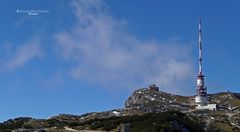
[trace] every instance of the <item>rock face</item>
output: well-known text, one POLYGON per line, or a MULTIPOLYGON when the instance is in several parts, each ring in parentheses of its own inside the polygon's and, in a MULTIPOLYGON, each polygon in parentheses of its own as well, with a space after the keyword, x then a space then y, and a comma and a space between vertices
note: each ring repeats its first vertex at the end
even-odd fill
POLYGON ((161 131, 229 131, 240 131, 240 94, 238 93, 224 92, 208 95, 210 98, 209 102, 214 103, 218 105, 218 111, 200 110, 196 110, 194 100, 195 96, 182 96, 170 94, 159 90, 155 85, 151 85, 151 87, 138 89, 132 93, 125 102, 125 108, 116 109, 102 112, 94 112, 81 115, 73 115, 63 114, 52 117, 48 119, 35 119, 28 117, 22 117, 8 120, 0 124, 0 131, 68 131, 91 130, 117 131, 121 129, 122 127, 130 125, 131 131, 146 131, 150 132, 161 131))
POLYGON ((171 110, 187 111, 192 110, 195 108, 194 100, 194 96, 184 96, 174 95, 160 91, 156 90, 153 90, 149 88, 142 88, 133 92, 133 94, 126 100, 125 105, 126 108, 136 108, 140 110, 144 109, 150 112, 159 112, 171 110))

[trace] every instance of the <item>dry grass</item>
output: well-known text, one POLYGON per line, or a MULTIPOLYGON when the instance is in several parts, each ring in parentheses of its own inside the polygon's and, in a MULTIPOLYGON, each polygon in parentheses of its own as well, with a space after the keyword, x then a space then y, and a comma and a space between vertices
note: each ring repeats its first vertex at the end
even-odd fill
POLYGON ((219 129, 220 129, 221 132, 232 132, 233 131, 231 126, 227 123, 220 123, 218 122, 213 125, 215 126, 219 129))

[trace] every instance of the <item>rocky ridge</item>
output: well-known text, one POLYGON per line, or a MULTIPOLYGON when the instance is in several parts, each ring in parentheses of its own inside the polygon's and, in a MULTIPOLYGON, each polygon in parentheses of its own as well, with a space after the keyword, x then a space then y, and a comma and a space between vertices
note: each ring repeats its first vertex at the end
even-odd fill
POLYGON ((183 96, 166 93, 155 87, 150 87, 138 89, 125 101, 125 108, 116 109, 102 112, 94 112, 81 115, 76 115, 62 114, 46 119, 35 119, 28 117, 22 117, 8 120, 0 124, 0 131, 4 130, 5 131, 73 131, 88 130, 111 131, 116 131, 124 124, 130 124, 131 131, 144 130, 139 126, 144 126, 144 124, 157 122, 157 125, 151 124, 145 127, 148 131, 169 130, 191 131, 195 129, 188 125, 190 123, 197 128, 197 126, 202 126, 197 130, 202 131, 240 131, 240 93, 223 92, 214 94, 209 94, 210 99, 209 103, 215 103, 219 106, 217 111, 201 110, 195 110, 194 96, 183 96), (160 120, 165 118, 165 120, 160 120))

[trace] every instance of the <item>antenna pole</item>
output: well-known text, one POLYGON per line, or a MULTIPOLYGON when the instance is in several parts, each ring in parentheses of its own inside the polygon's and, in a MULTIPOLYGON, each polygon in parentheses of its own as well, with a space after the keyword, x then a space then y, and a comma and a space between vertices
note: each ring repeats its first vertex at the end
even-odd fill
POLYGON ((199 48, 199 75, 202 75, 202 36, 201 23, 201 19, 200 17, 199 26, 199 46, 198 44, 199 48))

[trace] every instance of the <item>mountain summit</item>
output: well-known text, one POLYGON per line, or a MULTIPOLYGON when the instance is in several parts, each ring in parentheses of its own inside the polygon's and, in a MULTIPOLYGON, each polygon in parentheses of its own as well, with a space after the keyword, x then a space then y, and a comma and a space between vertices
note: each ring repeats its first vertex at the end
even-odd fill
POLYGON ((170 131, 221 131, 240 131, 240 93, 224 92, 213 94, 208 94, 210 99, 209 102, 217 104, 217 108, 215 111, 205 110, 199 110, 195 109, 196 105, 194 100, 196 96, 185 96, 175 95, 161 91, 154 85, 149 86, 151 87, 137 89, 125 102, 125 108, 116 109, 102 112, 94 112, 81 115, 76 115, 62 114, 46 119, 35 119, 28 117, 21 117, 8 120, 0 124, 0 131, 33 131, 78 131, 89 132, 94 130, 101 131, 120 131, 147 132, 170 131))
MULTIPOLYGON (((175 95, 161 91, 160 92, 158 88, 153 89, 151 86, 148 88, 144 88, 138 89, 126 100, 125 105, 126 108, 132 108, 143 109, 158 112, 166 111, 171 110, 178 110, 185 113, 185 112, 196 111, 195 106, 196 108, 195 97, 196 96, 185 96, 175 95)), ((240 94, 238 93, 232 93, 228 91, 229 92, 224 92, 213 94, 208 94, 209 102, 210 103, 218 104, 217 105, 217 110, 215 111, 220 111, 237 110, 240 106, 240 94)))

